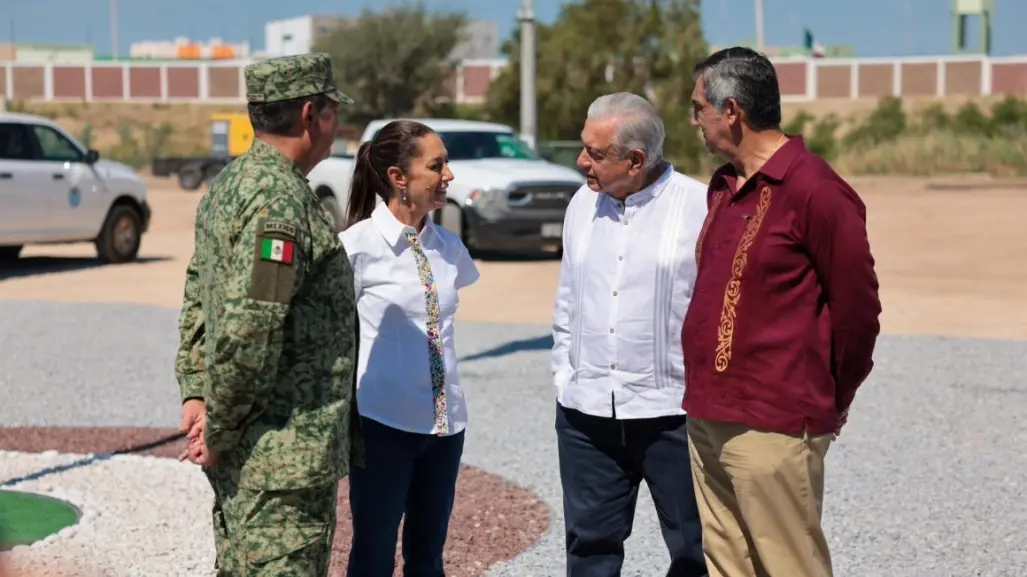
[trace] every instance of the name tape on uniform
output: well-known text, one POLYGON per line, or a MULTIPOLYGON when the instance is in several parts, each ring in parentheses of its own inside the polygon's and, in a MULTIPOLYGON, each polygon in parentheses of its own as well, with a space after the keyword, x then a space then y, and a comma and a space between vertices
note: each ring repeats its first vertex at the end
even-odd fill
POLYGON ((280 233, 295 238, 297 235, 297 230, 294 225, 280 221, 268 221, 264 223, 263 230, 264 233, 280 233))

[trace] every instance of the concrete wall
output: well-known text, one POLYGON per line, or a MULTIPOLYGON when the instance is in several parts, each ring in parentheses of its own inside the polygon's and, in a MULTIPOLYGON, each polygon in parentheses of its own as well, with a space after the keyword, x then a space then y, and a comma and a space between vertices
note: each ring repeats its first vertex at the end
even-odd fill
MULTIPOLYGON (((983 58, 975 56, 877 59, 792 59, 775 61, 784 101, 873 98, 887 95, 906 96, 931 96, 1013 94, 1027 97, 1027 60, 1026 56, 983 58)), ((0 95, 13 100, 50 101, 88 101, 115 100, 149 102, 242 102, 244 95, 243 68, 249 61, 221 61, 217 62, 131 63, 40 64, 0 63, 0 95)), ((465 60, 454 76, 446 82, 447 90, 458 103, 482 102, 492 80, 507 63, 498 60, 465 60)))
POLYGON ((1023 56, 983 58, 978 56, 965 56, 814 60, 804 59, 776 61, 783 98, 793 101, 840 99, 878 98, 884 96, 986 96, 994 94, 1011 94, 1027 96, 1027 55, 1023 56))

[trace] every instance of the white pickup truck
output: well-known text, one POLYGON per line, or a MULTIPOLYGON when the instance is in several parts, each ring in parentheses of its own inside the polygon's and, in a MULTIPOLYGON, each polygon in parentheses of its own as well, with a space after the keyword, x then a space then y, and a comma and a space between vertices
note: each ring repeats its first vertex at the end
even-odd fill
POLYGON ((85 147, 55 123, 43 117, 22 114, 0 113, 0 261, 17 259, 24 245, 81 242, 93 242, 101 262, 120 263, 136 260, 142 236, 149 226, 151 211, 147 201, 147 186, 130 167, 121 163, 99 159, 98 153, 85 147))
MULTIPOLYGON (((431 127, 442 139, 447 149, 454 178, 447 188, 448 205, 433 216, 442 226, 460 236, 469 249, 480 251, 558 251, 562 249, 562 227, 565 210, 572 196, 584 183, 584 177, 573 169, 541 159, 509 126, 485 122, 449 119, 414 119, 431 127)), ((337 152, 319 164, 307 175, 309 183, 341 227, 347 209, 354 164, 352 153, 337 152)), ((360 142, 370 140, 389 120, 375 120, 366 127, 360 142)))

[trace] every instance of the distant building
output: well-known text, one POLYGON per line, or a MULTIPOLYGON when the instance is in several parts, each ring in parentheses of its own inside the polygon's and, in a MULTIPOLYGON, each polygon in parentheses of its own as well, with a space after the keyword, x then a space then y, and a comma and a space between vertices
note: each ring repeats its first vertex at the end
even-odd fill
POLYGON ((316 42, 322 37, 327 35, 337 25, 345 20, 337 16, 317 15, 307 15, 293 18, 271 21, 265 24, 265 41, 263 55, 270 57, 284 56, 309 53, 316 42))
POLYGON ((454 49, 452 56, 460 60, 490 60, 499 58, 500 46, 497 23, 493 21, 470 21, 465 28, 463 41, 454 49))
POLYGON ((24 44, 11 44, 0 44, 0 62, 4 61, 29 64, 82 64, 93 61, 95 55, 93 46, 89 45, 24 44))
MULTIPOLYGON (((265 45, 261 56, 272 57, 309 53, 317 41, 331 32, 334 27, 351 19, 339 16, 319 15, 307 15, 293 18, 272 21, 265 24, 265 45)), ((471 21, 465 28, 463 41, 453 50, 452 57, 461 60, 471 59, 478 60, 494 59, 498 57, 500 45, 497 24, 491 21, 471 21)))
POLYGON ((219 38, 212 38, 206 43, 193 41, 183 36, 170 41, 143 41, 130 44, 130 58, 135 59, 181 60, 225 60, 244 59, 251 56, 249 43, 228 44, 219 38))

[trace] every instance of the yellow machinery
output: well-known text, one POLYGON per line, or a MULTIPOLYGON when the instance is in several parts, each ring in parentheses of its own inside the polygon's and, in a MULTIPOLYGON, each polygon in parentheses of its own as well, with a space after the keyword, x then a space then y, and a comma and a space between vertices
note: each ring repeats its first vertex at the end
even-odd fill
MULTIPOLYGON (((159 177, 169 177, 176 174, 181 188, 190 191, 199 189, 203 183, 212 181, 229 162, 248 151, 253 142, 254 132, 247 112, 240 113, 215 113, 210 116, 211 137, 210 152, 207 156, 185 157, 163 157, 153 159, 151 169, 153 175, 159 177)), ((351 155, 355 150, 355 142, 347 141, 343 136, 351 133, 360 134, 356 127, 348 126, 340 126, 337 136, 341 137, 333 148, 333 153, 342 156, 351 155)))
POLYGON ((153 159, 151 170, 154 176, 168 177, 177 174, 180 187, 185 190, 197 190, 206 182, 212 181, 223 168, 235 158, 245 153, 251 146, 254 138, 253 129, 247 113, 217 113, 211 115, 211 142, 209 155, 193 157, 165 157, 153 159))
POLYGON ((211 157, 234 158, 241 155, 250 149, 253 139, 253 129, 247 113, 219 113, 211 115, 211 157))

